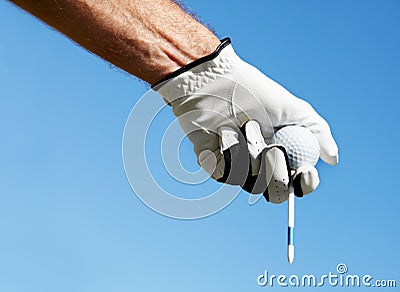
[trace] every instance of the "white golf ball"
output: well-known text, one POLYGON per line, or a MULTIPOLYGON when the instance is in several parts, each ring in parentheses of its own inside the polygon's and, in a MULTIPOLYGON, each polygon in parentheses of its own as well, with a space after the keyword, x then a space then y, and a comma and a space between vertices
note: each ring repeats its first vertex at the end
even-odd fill
POLYGON ((315 165, 319 158, 320 152, 320 148, 319 143, 315 135, 306 128, 299 126, 287 126, 282 128, 275 133, 275 143, 284 146, 288 155, 289 160, 289 164, 292 169, 296 169, 304 165, 315 165))

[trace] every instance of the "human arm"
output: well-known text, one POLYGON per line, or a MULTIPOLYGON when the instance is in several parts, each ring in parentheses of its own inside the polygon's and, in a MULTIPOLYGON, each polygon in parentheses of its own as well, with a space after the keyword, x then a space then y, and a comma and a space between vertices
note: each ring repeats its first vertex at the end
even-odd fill
POLYGON ((214 51, 220 42, 212 32, 183 11, 177 4, 169 0, 115 0, 111 1, 101 0, 10 0, 15 4, 32 14, 59 31, 83 47, 114 65, 151 84, 155 83, 170 73, 187 64, 214 51))
MULTIPOLYGON (((51 0, 14 0, 15 3, 57 29, 82 46, 117 66, 155 86, 154 87, 172 107, 173 111, 178 117, 184 130, 193 143, 195 152, 202 167, 216 180, 232 184, 238 184, 250 192, 264 192, 267 186, 273 190, 272 199, 270 190, 267 197, 273 202, 282 202, 286 199, 287 185, 291 176, 284 153, 264 138, 270 140, 275 131, 286 125, 298 125, 308 128, 317 136, 321 147, 321 158, 332 165, 336 164, 338 158, 337 147, 325 120, 317 114, 309 104, 297 98, 281 86, 241 59, 234 51, 229 40, 219 41, 209 30, 186 14, 172 1, 165 0, 145 1, 134 0, 130 1, 51 0), (247 126, 252 119, 260 124, 260 128, 247 126), (244 128, 244 137, 240 137, 240 130, 244 128), (261 177, 261 183, 254 182, 261 177)), ((304 169, 298 174, 303 178, 302 193, 311 193, 318 184, 319 180, 315 169, 304 169)))

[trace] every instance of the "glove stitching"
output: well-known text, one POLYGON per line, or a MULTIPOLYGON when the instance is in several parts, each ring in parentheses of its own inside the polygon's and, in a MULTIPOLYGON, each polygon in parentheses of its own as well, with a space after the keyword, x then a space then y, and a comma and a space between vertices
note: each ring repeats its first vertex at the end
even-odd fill
MULTIPOLYGON (((235 78, 230 89, 228 94, 229 106, 228 112, 230 113, 231 117, 237 118, 234 108, 234 106, 233 97, 236 90, 238 84, 239 76, 235 76, 235 78)), ((244 125, 240 125, 241 128, 244 125)))

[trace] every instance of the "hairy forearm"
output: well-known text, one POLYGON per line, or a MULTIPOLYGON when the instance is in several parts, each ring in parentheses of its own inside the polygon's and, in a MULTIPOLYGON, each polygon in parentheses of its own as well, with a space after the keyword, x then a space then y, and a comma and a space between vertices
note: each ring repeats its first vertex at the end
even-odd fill
POLYGON ((80 45, 116 66, 149 83, 153 84, 175 70, 195 60, 212 52, 219 44, 217 37, 205 27, 188 15, 176 4, 169 0, 15 0, 10 0, 14 3, 64 34, 80 45))

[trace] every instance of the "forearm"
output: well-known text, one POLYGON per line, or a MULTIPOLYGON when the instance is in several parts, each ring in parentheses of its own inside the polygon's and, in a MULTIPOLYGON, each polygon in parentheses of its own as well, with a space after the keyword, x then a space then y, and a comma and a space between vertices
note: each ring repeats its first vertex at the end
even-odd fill
POLYGON ((205 27, 188 15, 177 5, 169 0, 115 0, 111 1, 101 0, 10 0, 14 3, 64 34, 80 45, 116 66, 149 83, 153 84, 175 70, 203 56, 210 54, 219 44, 217 37, 205 27))

